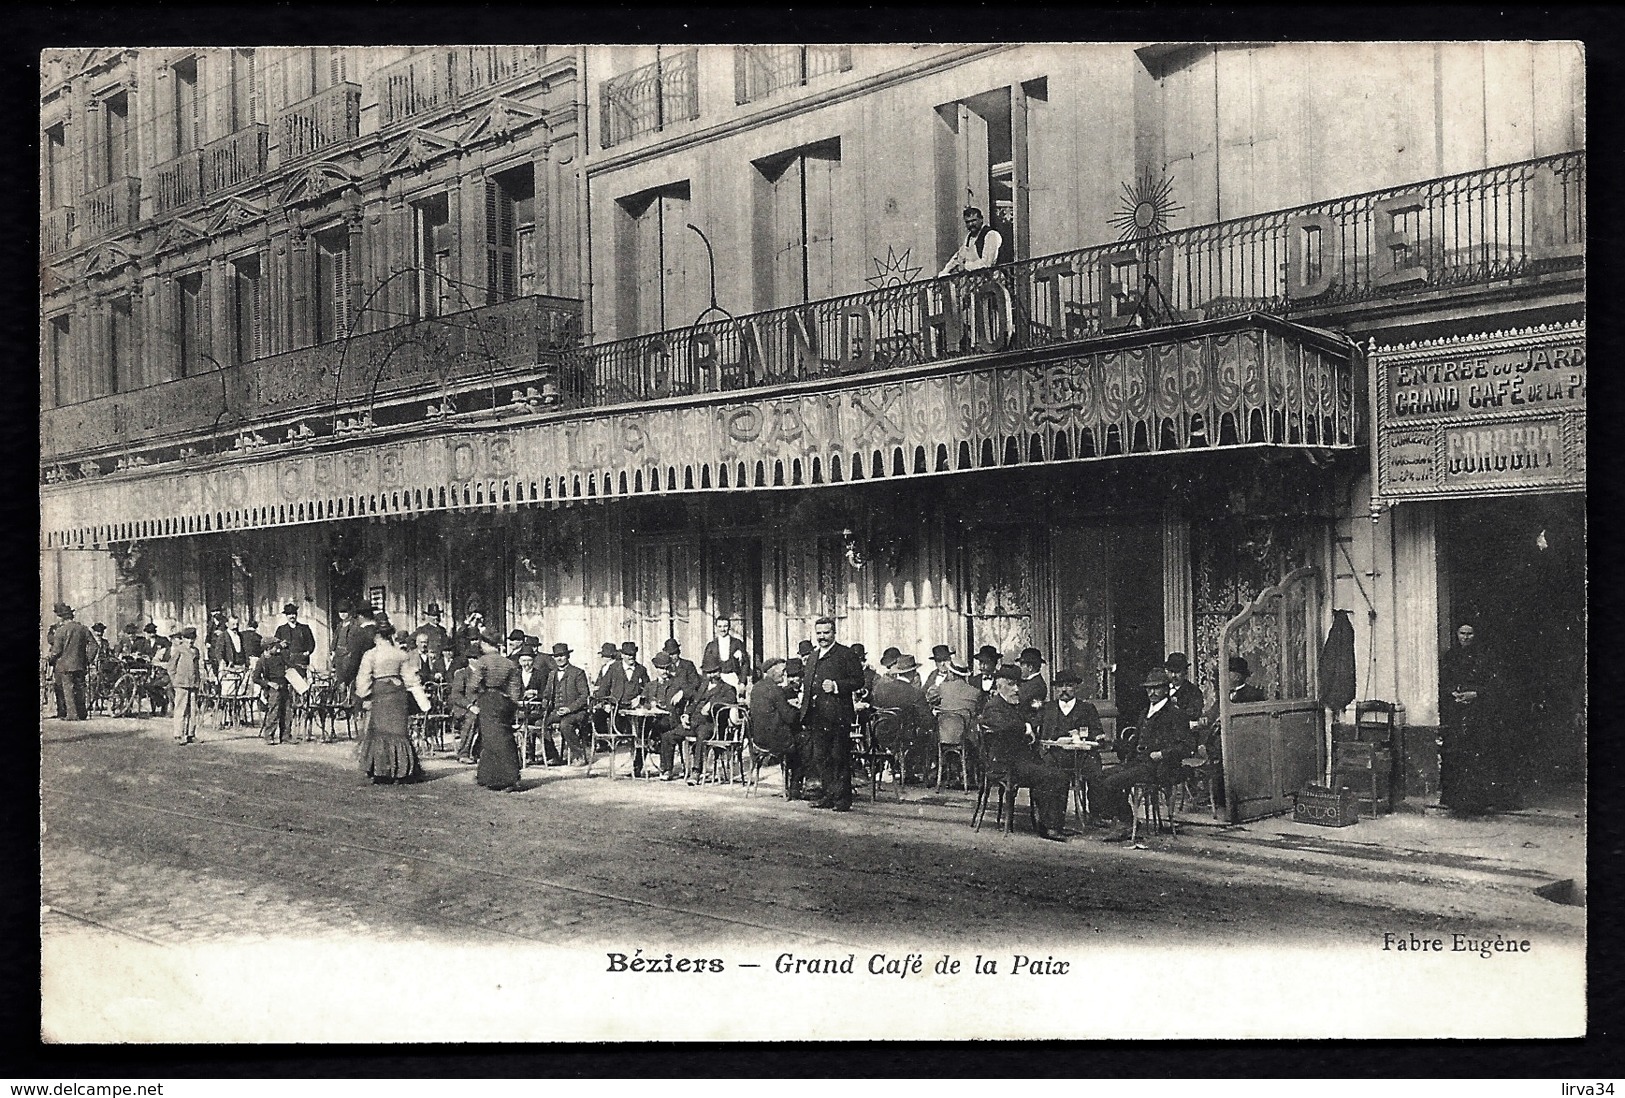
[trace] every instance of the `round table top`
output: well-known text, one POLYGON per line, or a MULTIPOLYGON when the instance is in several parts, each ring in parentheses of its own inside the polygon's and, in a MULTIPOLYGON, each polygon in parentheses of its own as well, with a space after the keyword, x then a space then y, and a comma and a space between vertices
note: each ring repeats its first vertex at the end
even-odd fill
POLYGON ((669 711, 656 707, 644 707, 633 709, 623 709, 619 710, 621 715, 637 717, 647 717, 669 715, 669 711))
POLYGON ((1041 740, 1042 745, 1068 751, 1089 751, 1098 749, 1100 745, 1092 741, 1064 739, 1060 740, 1041 740))

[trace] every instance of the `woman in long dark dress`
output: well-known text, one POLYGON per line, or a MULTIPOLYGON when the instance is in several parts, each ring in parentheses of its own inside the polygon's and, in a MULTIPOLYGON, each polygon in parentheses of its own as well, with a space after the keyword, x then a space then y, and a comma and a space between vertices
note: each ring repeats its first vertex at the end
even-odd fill
POLYGON ((502 641, 491 629, 482 629, 479 642, 482 654, 471 664, 469 690, 473 698, 480 740, 480 754, 476 780, 481 786, 500 791, 519 791, 521 761, 513 730, 514 716, 519 698, 519 671, 514 663, 501 654, 502 641))
POLYGON ((1498 679, 1493 661, 1482 649, 1474 622, 1461 622, 1457 629, 1456 645, 1442 655, 1440 673, 1442 701, 1441 756, 1441 804, 1463 815, 1474 815, 1514 806, 1501 772, 1506 765, 1501 735, 1500 699, 1497 695, 1498 679))
POLYGON ((415 781, 422 777, 420 762, 408 730, 408 717, 413 699, 425 713, 431 707, 413 663, 413 657, 394 644, 395 628, 386 621, 380 624, 373 639, 373 647, 362 655, 355 683, 356 696, 370 701, 370 716, 358 748, 361 769, 376 785, 415 781))

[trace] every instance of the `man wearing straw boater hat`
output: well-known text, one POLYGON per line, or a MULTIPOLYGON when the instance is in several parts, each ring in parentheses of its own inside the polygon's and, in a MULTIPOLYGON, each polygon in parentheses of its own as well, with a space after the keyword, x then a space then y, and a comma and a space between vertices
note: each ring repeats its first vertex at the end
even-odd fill
POLYGON ((1162 668, 1153 668, 1142 682, 1148 697, 1148 709, 1124 764, 1102 778, 1096 783, 1104 806, 1120 825, 1116 831, 1103 837, 1105 841, 1124 841, 1131 835, 1132 811, 1127 793, 1131 786, 1142 783, 1170 785, 1180 778, 1181 761, 1194 752, 1195 738, 1185 713, 1171 698, 1172 679, 1162 668))

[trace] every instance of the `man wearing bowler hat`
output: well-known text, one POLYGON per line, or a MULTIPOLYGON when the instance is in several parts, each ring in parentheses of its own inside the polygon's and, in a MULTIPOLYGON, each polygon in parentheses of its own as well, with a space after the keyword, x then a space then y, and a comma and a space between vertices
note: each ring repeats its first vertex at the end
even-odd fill
MULTIPOLYGON (((624 709, 635 707, 648 688, 649 678, 646 668, 637 660, 638 646, 628 639, 622 644, 616 661, 609 664, 595 693, 595 698, 601 705, 602 720, 607 721, 609 705, 624 709)), ((630 718, 620 718, 620 727, 622 731, 630 727, 630 718)), ((641 766, 634 759, 634 773, 641 776, 641 766)), ((608 730, 607 724, 600 724, 601 728, 608 730)))
POLYGON ((298 621, 298 606, 290 601, 283 608, 285 620, 275 631, 275 638, 282 642, 284 654, 290 666, 304 673, 308 671, 315 644, 314 636, 309 626, 298 621))
POLYGON ((924 679, 922 687, 928 702, 934 708, 940 708, 940 686, 950 675, 954 651, 949 645, 939 644, 933 647, 931 654, 933 669, 924 679))
POLYGON ((188 744, 195 742, 197 727, 196 694, 202 683, 201 654, 196 644, 198 629, 188 625, 180 632, 181 642, 175 648, 167 669, 174 692, 173 711, 177 743, 188 744))
POLYGON ((732 661, 718 661, 708 653, 699 670, 706 678, 698 695, 687 705, 680 718, 681 726, 663 735, 661 741, 661 764, 664 780, 671 780, 675 757, 675 747, 684 737, 684 726, 695 741, 691 769, 687 777, 689 784, 697 784, 704 772, 708 741, 714 733, 721 709, 738 704, 740 696, 731 682, 726 681, 727 672, 733 670, 732 661))
POLYGON ((673 688, 683 691, 685 698, 692 699, 699 691, 703 682, 700 672, 694 663, 682 657, 680 643, 674 638, 669 638, 663 643, 662 652, 671 659, 671 677, 678 685, 673 688))
POLYGON ((1065 843, 1064 826, 1066 799, 1070 784, 1067 774, 1044 760, 1031 725, 1033 712, 1020 704, 1021 670, 1007 664, 995 673, 996 695, 984 705, 980 720, 986 731, 982 746, 985 767, 989 778, 1006 777, 1015 784, 1004 802, 1008 810, 1014 812, 1014 788, 1029 787, 1036 833, 1042 838, 1065 843))
POLYGON ((1091 806, 1095 812, 1109 812, 1119 825, 1116 831, 1104 837, 1105 841, 1123 841, 1129 837, 1132 812, 1128 796, 1128 787, 1142 783, 1170 786, 1181 778, 1181 761, 1195 751, 1195 739, 1188 719, 1171 698, 1172 681, 1164 670, 1154 667, 1142 682, 1148 698, 1148 707, 1129 755, 1117 769, 1106 775, 1097 783, 1101 804, 1091 806))
POLYGON ((1170 697, 1174 705, 1184 713, 1187 720, 1194 723, 1200 721, 1205 709, 1205 698, 1202 689, 1188 678, 1189 662, 1185 653, 1175 651, 1168 654, 1163 667, 1169 678, 1170 697))
POLYGON ((578 756, 585 761, 589 745, 583 735, 591 692, 588 684, 585 670, 570 663, 572 651, 563 641, 552 645, 552 655, 555 666, 548 700, 549 706, 548 728, 557 728, 559 740, 558 749, 565 760, 578 756))
POLYGON ((430 602, 425 610, 425 620, 414 632, 414 637, 428 636, 430 640, 429 651, 435 655, 444 652, 449 645, 450 637, 441 624, 442 609, 437 602, 430 602))
POLYGON ((995 682, 997 671, 1003 659, 1001 652, 991 645, 984 645, 975 654, 976 668, 970 680, 981 691, 984 704, 996 695, 995 682))
POLYGON ((59 601, 53 608, 59 620, 52 633, 49 660, 54 673, 57 702, 57 717, 64 720, 81 721, 86 719, 85 681, 93 639, 90 630, 75 620, 73 608, 59 601))
POLYGON ((1023 677, 1019 690, 1021 704, 1026 709, 1034 711, 1040 710, 1048 699, 1048 687, 1040 671, 1045 661, 1040 651, 1034 647, 1027 647, 1020 653, 1017 661, 1023 677))
MULTIPOLYGON (((663 746, 666 735, 675 732, 678 738, 673 743, 680 742, 683 737, 681 718, 687 707, 704 687, 695 688, 685 681, 680 681, 675 673, 678 662, 667 647, 652 658, 653 676, 648 691, 648 699, 654 708, 662 711, 661 715, 651 718, 648 724, 649 734, 663 746)), ((662 765, 662 778, 669 781, 673 778, 669 765, 662 765)), ((660 755, 670 761, 670 754, 663 749, 660 755)))

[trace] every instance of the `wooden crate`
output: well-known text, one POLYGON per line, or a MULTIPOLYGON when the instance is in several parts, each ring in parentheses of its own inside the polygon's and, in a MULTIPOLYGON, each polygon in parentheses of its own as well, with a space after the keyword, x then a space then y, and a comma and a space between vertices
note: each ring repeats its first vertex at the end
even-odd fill
POLYGON ((1333 790, 1317 785, 1309 785, 1294 796, 1293 817, 1295 821, 1330 827, 1346 827, 1359 821, 1358 798, 1349 789, 1333 790))

